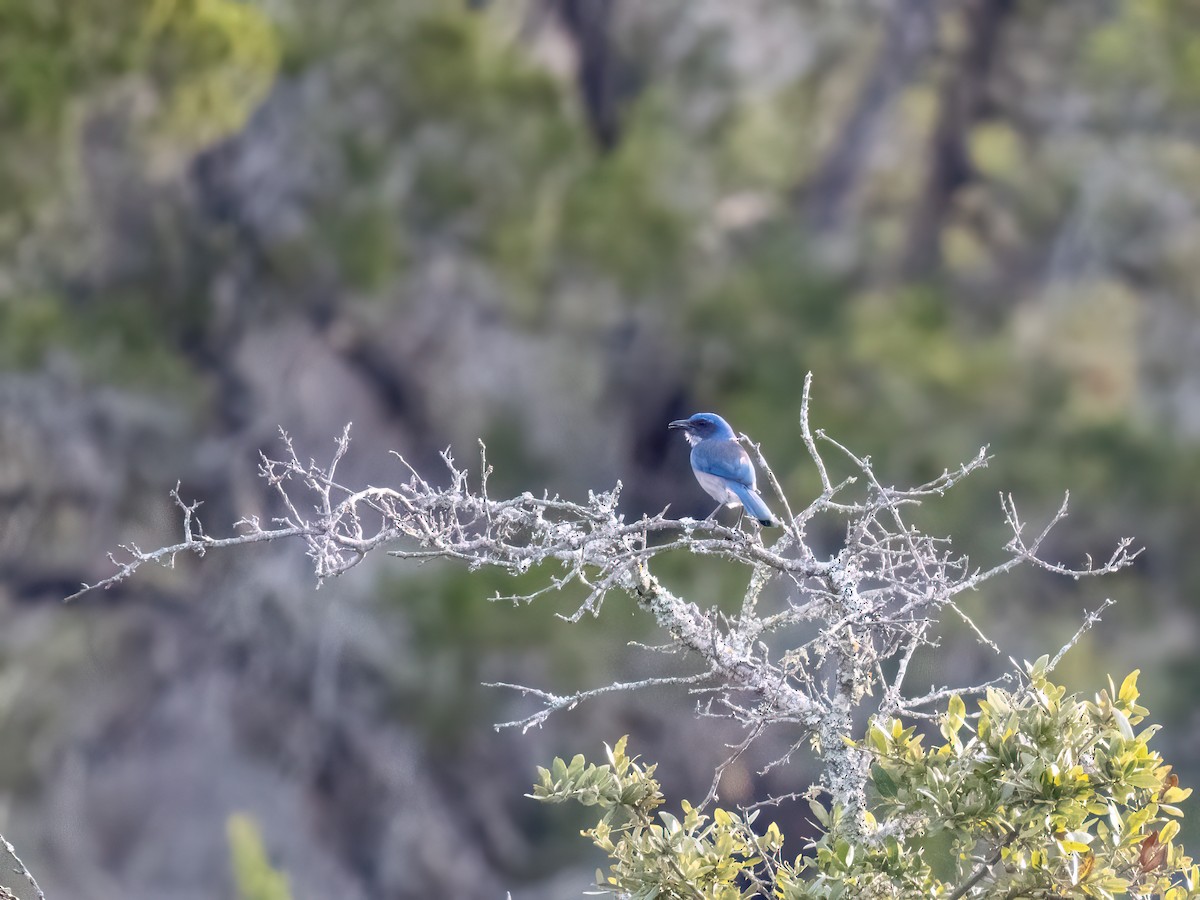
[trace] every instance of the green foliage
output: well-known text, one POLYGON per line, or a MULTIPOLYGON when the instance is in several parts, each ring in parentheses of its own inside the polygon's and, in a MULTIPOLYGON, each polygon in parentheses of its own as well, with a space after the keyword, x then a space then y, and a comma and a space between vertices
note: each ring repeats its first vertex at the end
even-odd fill
POLYGON ((268 92, 279 66, 281 54, 280 40, 271 21, 254 5, 234 0, 153 0, 143 14, 136 42, 135 66, 159 84, 170 85, 158 123, 162 132, 191 146, 202 147, 239 129, 268 92))
POLYGON ((110 383, 150 385, 155 389, 195 390, 195 379, 178 351, 179 333, 186 332, 196 303, 185 296, 163 301, 149 313, 142 297, 110 297, 87 304, 49 293, 0 298, 0 370, 33 370, 45 364, 48 352, 68 350, 90 371, 110 383))
POLYGON ((280 49, 274 26, 256 6, 231 0, 122 0, 101 4, 0 0, 0 123, 12 130, 48 130, 56 127, 75 100, 121 76, 144 75, 165 99, 164 124, 197 138, 211 140, 239 128, 272 81, 279 62, 280 49))
POLYGON ((612 892, 640 900, 658 898, 708 898, 730 900, 753 895, 738 886, 747 883, 762 885, 769 876, 764 855, 778 853, 783 838, 773 822, 760 837, 750 829, 756 814, 742 817, 718 808, 709 818, 684 801, 681 819, 667 812, 652 813, 665 802, 658 783, 653 777, 656 766, 642 766, 626 753, 627 736, 608 749, 608 763, 600 766, 587 763, 582 755, 575 756, 569 765, 557 757, 549 770, 539 767, 539 780, 531 797, 547 802, 575 801, 587 806, 598 806, 605 812, 598 824, 582 833, 614 860, 608 877, 597 871, 597 882, 612 892))
POLYGON ((64 332, 68 329, 69 320, 64 314, 62 303, 53 297, 39 296, 8 300, 0 299, 0 365, 7 369, 31 369, 41 364, 46 348, 61 343, 64 332))
POLYGON ((782 855, 783 839, 773 822, 760 833, 751 828, 756 814, 741 816, 716 808, 710 819, 684 801, 682 819, 656 809, 665 802, 653 770, 627 755, 624 737, 609 752, 608 765, 589 765, 582 756, 541 769, 532 797, 549 802, 572 800, 605 810, 599 823, 583 833, 613 859, 609 874, 596 879, 608 891, 640 899, 777 897, 786 900, 850 897, 1132 897, 1177 900, 1200 897, 1200 871, 1176 841, 1183 812, 1178 805, 1190 795, 1149 743, 1158 726, 1141 727, 1148 711, 1138 704, 1137 671, 1088 701, 1049 681, 1047 656, 1027 666, 1020 689, 990 689, 973 711, 955 694, 938 720, 942 742, 926 750, 924 733, 898 719, 872 722, 859 748, 873 757, 871 777, 877 802, 864 823, 851 822, 843 808, 809 801, 822 835, 793 861, 782 855))
POLYGON ((291 900, 292 896, 286 876, 272 867, 266 853, 260 830, 252 818, 242 813, 234 813, 227 819, 227 837, 230 849, 232 873, 239 900, 291 900))
POLYGON ((61 2, 32 3, 27 0, 0 0, 0 123, 7 129, 43 129, 57 125, 74 95, 88 83, 125 72, 132 63, 132 35, 136 33, 145 2, 121 2, 101 4, 77 4, 61 2))
POLYGON ((1136 85, 1142 90, 1150 83, 1179 103, 1193 103, 1200 94, 1200 10, 1191 0, 1138 0, 1117 5, 1120 11, 1106 26, 1095 30, 1087 44, 1085 58, 1099 77, 1136 85), (1153 47, 1155 52, 1147 54, 1146 47, 1153 47))
POLYGON ((154 98, 149 106, 151 131, 178 151, 192 152, 239 129, 273 83, 281 52, 277 32, 268 18, 253 5, 232 0, 121 0, 100 4, 0 0, 0 125, 7 139, 0 151, 0 188, 12 184, 13 191, 4 191, 0 214, 21 208, 24 198, 60 186, 62 157, 57 145, 68 122, 74 127, 87 120, 88 105, 117 83, 136 83, 154 98))
POLYGON ((640 289, 676 274, 687 240, 685 211, 672 205, 663 184, 669 172, 682 163, 681 148, 657 126, 655 113, 649 108, 629 123, 629 132, 620 146, 611 154, 595 161, 583 170, 566 195, 563 211, 563 250, 590 269, 612 276, 626 290, 640 289))
POLYGON ((138 156, 121 171, 154 173, 151 179, 191 161, 192 155, 241 128, 273 84, 280 57, 279 37, 270 19, 254 5, 232 0, 119 0, 99 4, 0 0, 0 168, 0 255, 7 278, 0 292, 0 368, 32 368, 42 364, 46 350, 64 348, 82 357, 105 377, 159 384, 188 382, 174 341, 162 339, 194 325, 206 312, 195 299, 205 293, 192 272, 180 273, 186 232, 174 210, 150 207, 140 184, 89 183, 97 144, 112 144, 138 156), (80 242, 80 229, 94 237, 112 225, 81 222, 109 191, 125 195, 139 244, 157 244, 133 266, 117 266, 133 284, 125 290, 109 284, 99 295, 86 289, 104 239, 80 242), (68 281, 80 286, 68 296, 56 295, 51 287, 68 281), (27 249, 10 257, 4 251, 21 246, 27 249), (102 131, 105 141, 85 139, 102 131))
POLYGON ((1105 898, 1127 894, 1177 899, 1200 895, 1200 872, 1173 840, 1179 830, 1180 802, 1190 795, 1148 744, 1159 726, 1133 730, 1148 714, 1138 703, 1137 670, 1117 688, 1112 683, 1090 702, 1047 680, 1047 656, 1027 667, 1028 684, 1014 693, 991 688, 978 704, 974 727, 968 723, 964 701, 952 696, 939 725, 944 742, 927 750, 915 729, 897 720, 872 724, 866 743, 877 759, 872 777, 881 797, 880 809, 891 817, 917 817, 922 833, 949 832, 960 867, 956 878, 963 879, 975 864, 971 856, 983 845, 998 863, 984 880, 996 896, 1076 895, 1105 898))

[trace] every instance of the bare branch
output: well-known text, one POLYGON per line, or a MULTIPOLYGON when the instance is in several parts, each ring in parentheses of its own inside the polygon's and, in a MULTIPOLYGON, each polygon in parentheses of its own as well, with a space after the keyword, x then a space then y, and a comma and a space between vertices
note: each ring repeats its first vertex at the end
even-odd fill
POLYGON ((999 656, 1001 651, 998 645, 992 640, 986 636, 972 618, 965 613, 957 604, 951 602, 946 605, 955 612, 959 617, 972 631, 979 642, 990 649, 999 656))
POLYGON ((1018 836, 1016 831, 1009 833, 1002 842, 998 844, 991 855, 985 859, 980 861, 976 868, 963 884, 950 896, 947 900, 961 900, 980 881, 984 878, 1001 859, 1004 851, 1018 836))
POLYGON ((976 695, 983 694, 990 688, 1010 683, 1017 677, 1015 671, 1010 671, 988 681, 971 686, 952 688, 946 687, 934 690, 917 697, 907 699, 897 708, 897 712, 912 716, 919 716, 919 707, 943 703, 954 695, 976 695))
POLYGON ((146 562, 160 562, 168 568, 173 568, 176 556, 182 552, 192 552, 201 557, 209 550, 277 540, 306 535, 306 530, 300 526, 269 530, 257 530, 252 533, 221 539, 204 536, 189 537, 182 542, 145 553, 133 545, 122 545, 121 549, 127 552, 131 558, 125 562, 118 562, 112 554, 108 556, 119 568, 113 575, 92 584, 84 583, 80 590, 66 597, 65 601, 72 601, 93 590, 110 588, 132 576, 146 562))
POLYGON ((1084 635, 1088 631, 1101 620, 1102 613, 1116 603, 1111 598, 1107 598, 1098 608, 1087 613, 1083 622, 1070 640, 1062 646, 1047 666, 1046 671, 1052 671, 1070 649, 1076 645, 1084 635))
MULTIPOLYGON (((1111 573, 1131 564, 1138 552, 1123 538, 1105 563, 1073 569, 1038 555, 1052 528, 1067 515, 1066 501, 1033 541, 1024 541, 1024 527, 1011 496, 1001 496, 1002 510, 1012 535, 1002 560, 989 568, 974 567, 943 538, 909 525, 908 508, 936 499, 988 462, 986 447, 965 463, 913 488, 887 487, 870 462, 809 425, 810 375, 805 381, 801 407, 801 438, 820 475, 822 491, 796 514, 760 446, 743 435, 786 515, 785 533, 769 546, 758 529, 743 530, 713 521, 668 518, 667 510, 628 521, 619 509, 621 484, 575 501, 548 492, 497 499, 489 494, 487 448, 480 442, 477 474, 458 464, 448 447, 439 473, 420 473, 400 455, 401 479, 394 487, 349 487, 336 481, 336 469, 349 450, 349 425, 337 439, 329 466, 301 460, 287 434, 281 431, 282 457, 261 459, 260 474, 277 500, 280 515, 264 525, 254 516, 234 524, 239 533, 217 539, 202 529, 197 504, 184 502, 177 487, 170 493, 183 518, 183 541, 149 552, 130 544, 111 558, 117 571, 71 596, 121 583, 148 562, 172 567, 179 552, 204 556, 209 550, 288 539, 302 540, 319 584, 352 568, 377 549, 400 561, 457 560, 472 570, 486 566, 517 576, 539 568, 544 580, 522 592, 493 595, 492 599, 525 604, 549 593, 568 590, 584 597, 567 621, 598 615, 612 591, 630 597, 659 625, 666 641, 652 650, 675 654, 686 662, 682 674, 621 682, 564 695, 520 685, 498 683, 536 702, 537 709, 496 727, 533 728, 551 716, 602 695, 663 686, 685 687, 706 697, 701 713, 731 719, 749 730, 717 772, 705 803, 713 801, 721 775, 769 725, 783 727, 790 749, 766 768, 783 764, 801 746, 817 746, 825 764, 825 787, 848 812, 849 828, 870 832, 865 795, 869 759, 846 740, 867 703, 877 714, 923 716, 954 693, 982 692, 999 680, 964 689, 938 689, 913 698, 906 695, 905 678, 917 649, 936 645, 938 620, 947 607, 971 629, 978 641, 998 653, 1000 649, 959 605, 959 595, 1023 564, 1068 577, 1111 573), (660 557, 673 554, 715 557, 750 570, 737 615, 701 608, 664 584, 652 572, 660 557), (832 557, 808 543, 807 524, 820 517, 825 534, 830 523, 844 529, 844 543, 832 557), (858 472, 834 485, 818 448, 818 438, 838 449, 858 472), (804 626, 804 637, 796 638, 793 626, 804 626)), ((1099 619, 1100 607, 1055 658, 1053 665, 1099 619)))
POLYGON ((3 834, 0 834, 0 844, 15 863, 14 872, 27 880, 33 889, 38 900, 45 900, 45 896, 34 876, 29 870, 17 854, 13 845, 5 838, 3 834))
POLYGON ((702 811, 712 802, 718 799, 718 789, 721 779, 728 768, 745 753, 757 738, 761 736, 765 726, 761 720, 750 726, 748 733, 744 740, 736 745, 727 745, 733 752, 720 763, 716 769, 708 792, 697 808, 702 811))
POLYGON ((811 430, 809 413, 812 373, 808 372, 805 377, 802 394, 800 421, 803 441, 809 454, 817 468, 823 490, 823 494, 832 496, 833 490, 826 467, 818 450, 811 430))
POLYGON ((797 543, 801 543, 801 537, 797 530, 795 519, 786 496, 778 480, 762 452, 759 444, 754 442, 746 434, 741 434, 738 439, 753 450, 755 459, 759 466, 763 470, 776 497, 782 505, 784 510, 784 516, 783 525, 785 530, 797 543))
POLYGON ((486 682, 483 686, 510 689, 526 696, 531 695, 544 702, 543 708, 532 714, 523 718, 494 725, 496 731, 506 728, 519 728, 524 732, 535 726, 539 727, 556 711, 573 709, 585 700, 612 693, 642 690, 651 687, 669 685, 689 685, 698 683, 709 677, 708 672, 690 676, 648 678, 635 682, 617 683, 564 696, 525 686, 501 682, 486 682))

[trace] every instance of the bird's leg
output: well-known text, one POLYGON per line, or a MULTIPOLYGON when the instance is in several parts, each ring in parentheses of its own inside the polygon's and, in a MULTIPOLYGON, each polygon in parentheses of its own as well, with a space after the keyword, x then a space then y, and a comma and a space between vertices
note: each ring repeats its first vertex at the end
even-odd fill
POLYGON ((712 521, 716 521, 716 516, 721 510, 725 504, 723 502, 718 504, 718 505, 703 521, 707 522, 712 521))

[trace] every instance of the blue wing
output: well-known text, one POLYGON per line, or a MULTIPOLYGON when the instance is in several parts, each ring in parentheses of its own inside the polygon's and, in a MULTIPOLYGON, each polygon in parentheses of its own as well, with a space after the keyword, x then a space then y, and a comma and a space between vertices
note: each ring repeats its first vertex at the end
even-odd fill
POLYGON ((723 478, 754 489, 756 484, 755 472, 748 455, 742 446, 734 441, 724 440, 705 440, 697 444, 691 451, 691 463, 695 470, 723 478))

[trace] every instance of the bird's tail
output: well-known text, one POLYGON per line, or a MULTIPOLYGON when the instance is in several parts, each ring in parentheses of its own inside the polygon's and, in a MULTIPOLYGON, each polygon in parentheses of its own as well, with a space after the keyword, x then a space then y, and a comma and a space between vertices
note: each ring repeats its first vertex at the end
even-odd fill
POLYGON ((730 484, 730 488, 738 497, 746 511, 763 526, 775 526, 779 524, 758 493, 751 488, 738 484, 730 484))

